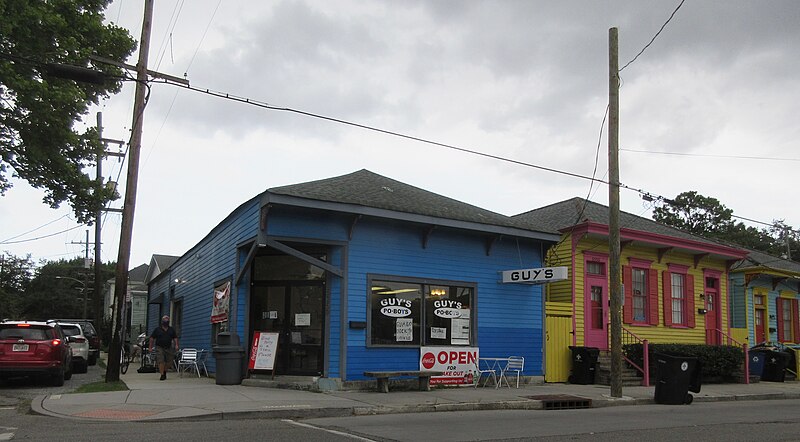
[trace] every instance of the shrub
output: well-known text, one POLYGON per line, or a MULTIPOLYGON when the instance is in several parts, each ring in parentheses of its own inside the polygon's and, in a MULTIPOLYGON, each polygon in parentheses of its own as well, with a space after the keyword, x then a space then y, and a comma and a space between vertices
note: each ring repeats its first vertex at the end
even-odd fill
MULTIPOLYGON (((655 353, 664 353, 690 357, 697 357, 701 365, 701 374, 704 378, 715 377, 728 377, 732 374, 740 371, 744 360, 744 353, 742 348, 734 346, 722 346, 698 344, 649 344, 649 352, 650 372, 651 376, 655 375, 656 366, 655 353)), ((643 363, 643 345, 638 343, 623 346, 623 351, 628 358, 641 367, 643 363)))

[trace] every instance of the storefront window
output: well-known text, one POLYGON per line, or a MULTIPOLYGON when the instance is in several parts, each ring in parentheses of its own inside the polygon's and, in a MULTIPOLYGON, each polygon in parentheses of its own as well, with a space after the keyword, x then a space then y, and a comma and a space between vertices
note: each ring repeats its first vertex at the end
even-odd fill
POLYGON ((377 278, 369 280, 369 345, 376 346, 467 345, 472 343, 472 324, 475 287, 449 283, 428 283, 431 281, 416 281, 405 278, 401 281, 377 278))

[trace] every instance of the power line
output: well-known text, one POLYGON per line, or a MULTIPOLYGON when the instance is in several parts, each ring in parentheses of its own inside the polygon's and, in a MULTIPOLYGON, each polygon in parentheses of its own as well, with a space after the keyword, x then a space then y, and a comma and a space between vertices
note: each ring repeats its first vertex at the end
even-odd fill
POLYGON ((681 0, 680 4, 679 4, 659 30, 653 37, 643 48, 635 57, 618 70, 618 73, 623 71, 626 67, 633 63, 639 56, 643 54, 646 49, 651 45, 665 28, 672 19, 683 4, 685 0, 681 0))
POLYGON ((5 240, 7 241, 0 242, 0 245, 12 244, 16 244, 34 241, 47 238, 54 236, 74 230, 78 228, 85 227, 87 224, 81 224, 65 230, 58 232, 38 237, 24 240, 15 241, 11 241, 5 240))
POLYGON ((9 242, 10 241, 38 230, 56 222, 68 216, 69 216, 69 214, 65 214, 60 217, 54 220, 44 224, 38 227, 23 233, 17 235, 6 239, 7 240, 0 241, 0 244, 4 244, 9 242))
POLYGON ((734 155, 708 154, 687 153, 663 151, 651 151, 621 148, 620 150, 629 152, 642 153, 666 155, 698 157, 728 158, 737 159, 760 160, 785 161, 796 161, 800 162, 800 158, 765 157, 734 155))

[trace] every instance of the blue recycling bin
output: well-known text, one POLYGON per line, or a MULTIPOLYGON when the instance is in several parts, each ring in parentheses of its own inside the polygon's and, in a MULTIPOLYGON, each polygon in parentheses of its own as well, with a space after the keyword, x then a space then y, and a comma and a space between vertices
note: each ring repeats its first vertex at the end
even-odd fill
POLYGON ((766 351, 759 351, 749 350, 749 374, 752 376, 757 376, 761 377, 763 373, 765 359, 766 359, 766 351))

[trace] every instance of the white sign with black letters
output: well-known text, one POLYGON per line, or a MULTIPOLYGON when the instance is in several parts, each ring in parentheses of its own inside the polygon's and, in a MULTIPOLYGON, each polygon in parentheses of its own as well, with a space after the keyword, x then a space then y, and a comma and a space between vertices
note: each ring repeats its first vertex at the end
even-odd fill
POLYGON ((530 284, 545 283, 566 280, 568 279, 568 267, 549 267, 545 268, 535 268, 514 270, 502 271, 502 283, 525 283, 530 284))

